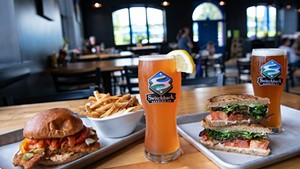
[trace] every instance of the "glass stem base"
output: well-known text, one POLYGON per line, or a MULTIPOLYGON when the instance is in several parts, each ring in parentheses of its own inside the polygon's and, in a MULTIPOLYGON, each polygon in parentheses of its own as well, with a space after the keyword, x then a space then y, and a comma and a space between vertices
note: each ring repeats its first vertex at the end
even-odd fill
POLYGON ((182 153, 181 149, 180 148, 178 149, 174 152, 170 154, 164 155, 160 155, 152 154, 148 152, 145 149, 144 153, 147 159, 148 159, 153 162, 158 163, 167 163, 171 161, 176 160, 182 153))

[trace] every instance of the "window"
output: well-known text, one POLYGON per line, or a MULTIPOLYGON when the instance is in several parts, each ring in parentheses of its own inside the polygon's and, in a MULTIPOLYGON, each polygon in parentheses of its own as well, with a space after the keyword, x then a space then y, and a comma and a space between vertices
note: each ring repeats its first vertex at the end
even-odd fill
POLYGON ((213 20, 219 20, 223 19, 222 14, 219 8, 215 5, 213 3, 205 2, 196 7, 193 13, 192 17, 194 21, 197 20, 208 20, 206 19, 213 20))
POLYGON ((158 43, 163 41, 165 35, 164 22, 164 18, 163 11, 159 9, 148 7, 132 7, 128 8, 124 8, 116 11, 112 13, 113 21, 114 34, 115 44, 118 45, 127 45, 141 43, 145 44, 150 43, 158 43))
POLYGON ((259 5, 261 6, 252 6, 247 8, 247 37, 250 38, 255 38, 274 37, 276 34, 276 8, 271 6, 265 6, 259 5))
POLYGON ((148 21, 149 31, 149 37, 150 43, 162 42, 164 37, 164 27, 163 12, 162 10, 151 8, 147 8, 148 21))
POLYGON ((114 35, 114 39, 116 44, 121 45, 129 44, 130 42, 130 35, 129 22, 128 9, 122 9, 113 13, 113 17, 114 35))
POLYGON ((199 40, 198 35, 198 28, 199 30, 198 25, 195 21, 193 24, 193 41, 196 42, 199 40))
POLYGON ((222 47, 223 45, 224 47, 224 24, 223 15, 221 11, 215 4, 208 2, 204 2, 197 6, 194 11, 192 17, 193 21, 193 41, 196 42, 199 40, 199 35, 198 33, 199 29, 197 21, 218 21, 218 25, 217 32, 218 30, 217 36, 218 46, 222 47))

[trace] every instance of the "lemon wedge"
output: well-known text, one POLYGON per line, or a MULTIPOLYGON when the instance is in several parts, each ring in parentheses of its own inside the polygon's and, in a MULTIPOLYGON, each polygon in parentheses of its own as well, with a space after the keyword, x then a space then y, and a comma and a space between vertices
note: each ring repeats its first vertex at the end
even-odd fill
POLYGON ((195 64, 193 60, 193 59, 189 53, 184 50, 174 50, 170 52, 166 55, 173 56, 174 56, 176 60, 176 68, 177 72, 194 73, 195 71, 195 64))

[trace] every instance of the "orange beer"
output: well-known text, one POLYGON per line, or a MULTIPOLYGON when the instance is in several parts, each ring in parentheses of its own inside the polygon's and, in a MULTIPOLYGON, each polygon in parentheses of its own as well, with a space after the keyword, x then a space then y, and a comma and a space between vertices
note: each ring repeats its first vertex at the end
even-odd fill
POLYGON ((145 113, 146 121, 145 148, 145 154, 148 159, 155 162, 162 163, 173 160, 179 157, 181 152, 180 148, 178 135, 176 127, 176 115, 180 97, 181 85, 181 73, 176 71, 176 63, 173 56, 159 55, 154 55, 150 56, 141 56, 139 59, 138 71, 139 84, 139 88, 141 99, 145 113))
POLYGON ((251 64, 251 75, 252 83, 255 95, 263 97, 266 97, 270 99, 270 103, 268 106, 270 117, 270 121, 263 123, 272 129, 274 133, 280 133, 282 125, 281 120, 280 99, 286 83, 287 67, 287 60, 286 51, 282 49, 253 49, 252 53, 251 64))

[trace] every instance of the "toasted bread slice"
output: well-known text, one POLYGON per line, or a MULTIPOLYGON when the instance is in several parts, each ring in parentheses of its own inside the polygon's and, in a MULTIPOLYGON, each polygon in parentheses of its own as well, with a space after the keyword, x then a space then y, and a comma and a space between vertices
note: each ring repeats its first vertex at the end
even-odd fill
POLYGON ((212 140, 203 141, 201 137, 200 139, 200 143, 204 145, 206 147, 210 149, 218 150, 222 151, 238 153, 243 154, 253 155, 258 156, 266 156, 270 154, 271 150, 269 148, 265 150, 263 149, 246 148, 234 147, 226 146, 220 142, 212 140))
POLYGON ((234 131, 238 130, 247 131, 253 133, 262 133, 260 134, 272 133, 272 131, 268 128, 260 124, 241 124, 237 125, 219 126, 211 126, 211 124, 204 120, 202 120, 201 123, 202 127, 207 129, 220 130, 234 131))
POLYGON ((215 96, 211 98, 209 98, 207 104, 206 103, 207 108, 216 107, 223 107, 227 105, 234 104, 241 104, 245 105, 250 104, 263 104, 265 105, 270 103, 270 101, 268 98, 264 98, 247 94, 233 93, 229 94, 226 94, 215 96))

